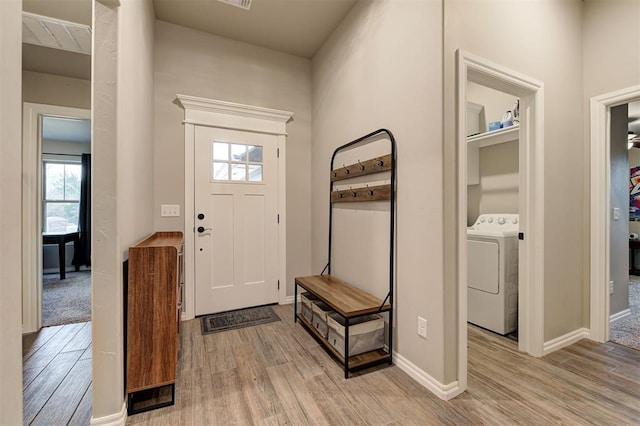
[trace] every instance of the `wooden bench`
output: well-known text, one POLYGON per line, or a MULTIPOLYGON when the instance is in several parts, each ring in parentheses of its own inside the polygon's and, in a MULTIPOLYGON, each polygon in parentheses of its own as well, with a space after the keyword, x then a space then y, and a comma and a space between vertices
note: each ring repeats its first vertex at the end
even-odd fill
POLYGON ((345 377, 347 379, 349 371, 362 368, 387 361, 391 363, 391 356, 384 348, 345 358, 319 333, 305 317, 298 313, 297 304, 298 286, 313 294, 339 314, 345 319, 345 354, 348 354, 349 319, 371 314, 391 311, 391 305, 372 295, 331 275, 318 275, 295 278, 295 294, 294 321, 299 322, 311 333, 326 350, 344 365, 345 377))

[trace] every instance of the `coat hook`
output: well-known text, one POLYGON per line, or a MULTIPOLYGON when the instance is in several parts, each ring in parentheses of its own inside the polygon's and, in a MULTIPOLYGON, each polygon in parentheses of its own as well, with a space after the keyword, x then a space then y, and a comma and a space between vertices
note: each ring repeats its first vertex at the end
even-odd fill
POLYGON ((357 192, 353 191, 353 190, 350 186, 349 189, 351 192, 353 197, 356 197, 357 196, 357 192))
POLYGON ((337 177, 337 172, 335 171, 333 171, 332 175, 333 173, 333 177, 337 177))
POLYGON ((373 195, 373 190, 370 189, 368 184, 366 185, 367 191, 369 196, 372 197, 373 195))
POLYGON ((338 195, 338 198, 341 198, 339 199, 343 198, 344 195, 343 194, 341 191, 337 191, 338 195))
POLYGON ((376 158, 374 158, 374 162, 375 160, 378 167, 382 167, 384 165, 384 161, 380 159, 376 158))
POLYGON ((349 174, 350 172, 350 171, 344 164, 343 162, 343 167, 345 170, 345 174, 349 174))
POLYGON ((360 165, 360 170, 363 171, 365 170, 365 166, 359 161, 361 160, 357 160, 359 165, 360 165))

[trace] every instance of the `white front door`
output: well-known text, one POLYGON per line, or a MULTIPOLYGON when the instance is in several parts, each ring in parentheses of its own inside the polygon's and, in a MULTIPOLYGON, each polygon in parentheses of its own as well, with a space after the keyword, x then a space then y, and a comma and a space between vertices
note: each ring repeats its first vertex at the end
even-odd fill
POLYGON ((277 195, 278 176, 277 167, 277 136, 250 132, 195 126, 195 198, 194 202, 195 246, 195 315, 201 315, 277 302, 278 228, 277 195))

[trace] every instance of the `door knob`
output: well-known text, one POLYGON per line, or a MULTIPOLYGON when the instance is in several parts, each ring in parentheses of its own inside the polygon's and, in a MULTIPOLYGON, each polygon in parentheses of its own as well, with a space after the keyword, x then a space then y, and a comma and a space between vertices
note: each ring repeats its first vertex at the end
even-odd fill
POLYGON ((197 229, 198 233, 202 233, 206 231, 207 230, 212 230, 212 228, 206 228, 202 226, 199 226, 197 229))

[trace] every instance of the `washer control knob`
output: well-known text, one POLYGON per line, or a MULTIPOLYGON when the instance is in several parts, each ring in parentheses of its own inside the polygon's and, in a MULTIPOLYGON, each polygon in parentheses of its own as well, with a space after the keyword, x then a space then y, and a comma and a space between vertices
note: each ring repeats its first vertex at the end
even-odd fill
POLYGON ((488 218, 487 222, 489 223, 493 223, 493 218, 488 218))
POLYGON ((498 224, 502 225, 506 223, 506 219, 504 218, 499 218, 498 220, 498 224))
POLYGON ((484 223, 485 221, 484 217, 483 219, 480 219, 479 223, 484 223))
POLYGON ((512 221, 513 224, 517 224, 518 223, 518 219, 517 218, 513 218, 512 221))

